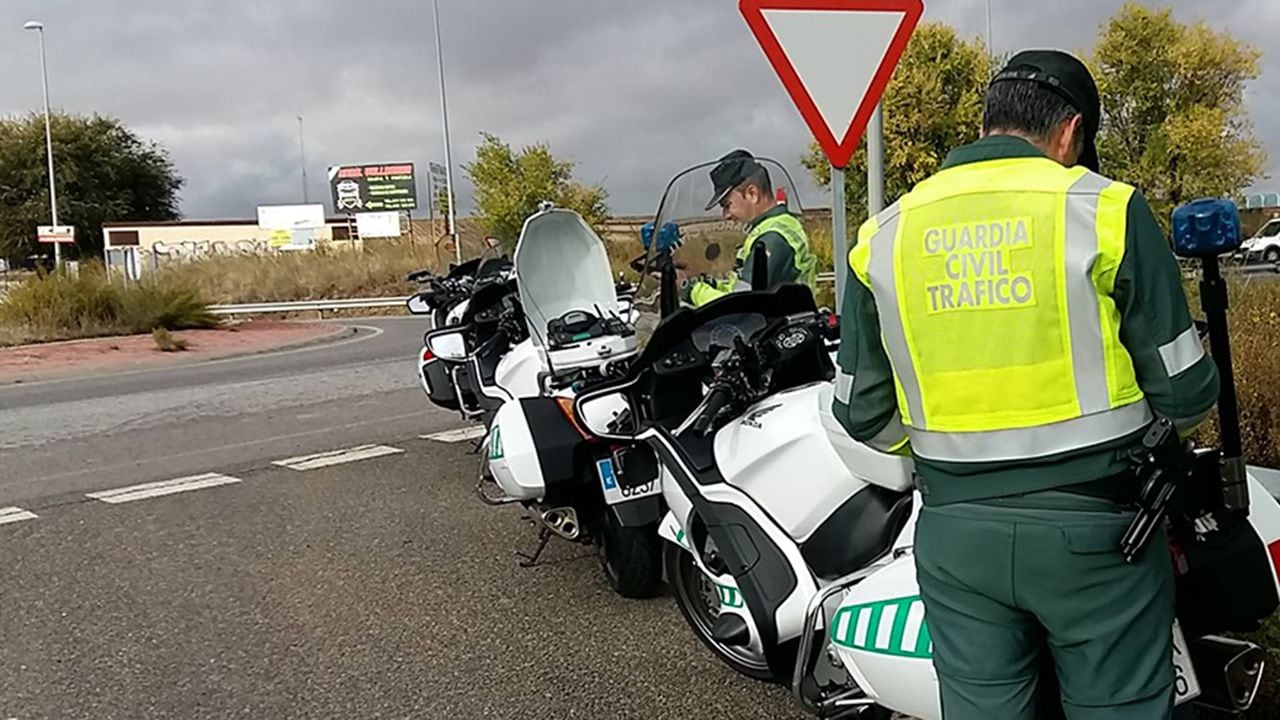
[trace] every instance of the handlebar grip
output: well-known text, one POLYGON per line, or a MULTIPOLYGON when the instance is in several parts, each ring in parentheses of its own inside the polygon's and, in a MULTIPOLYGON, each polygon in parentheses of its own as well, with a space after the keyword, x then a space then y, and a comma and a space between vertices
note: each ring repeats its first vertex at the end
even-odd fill
POLYGON ((711 425, 720 412, 729 402, 732 398, 732 394, 728 387, 721 385, 716 385, 711 390, 701 413, 692 425, 692 429, 701 436, 705 436, 711 425))

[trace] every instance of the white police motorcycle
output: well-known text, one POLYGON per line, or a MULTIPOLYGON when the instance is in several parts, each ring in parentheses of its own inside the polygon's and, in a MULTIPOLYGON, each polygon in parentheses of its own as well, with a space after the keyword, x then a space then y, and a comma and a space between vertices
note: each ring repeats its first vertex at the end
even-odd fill
POLYGON ((537 550, 523 564, 532 566, 553 536, 595 546, 609 584, 624 597, 648 597, 657 591, 661 578, 660 543, 655 529, 661 516, 659 488, 621 488, 611 481, 609 451, 572 422, 572 396, 583 387, 619 374, 638 349, 630 292, 614 284, 605 245, 577 213, 545 205, 525 222, 515 254, 511 292, 495 303, 477 293, 471 308, 492 307, 500 329, 482 341, 469 328, 487 315, 483 308, 459 326, 427 335, 432 352, 464 362, 488 430, 476 493, 490 505, 520 504, 528 510, 540 529, 537 550), (511 343, 519 330, 524 337, 511 343))
MULTIPOLYGON (((819 339, 828 324, 807 293, 789 285, 772 292, 738 294, 668 317, 623 379, 582 393, 574 405, 579 424, 619 445, 618 483, 625 486, 660 481, 670 512, 661 525, 666 569, 678 605, 699 639, 732 668, 752 677, 789 683, 796 699, 815 716, 878 715, 888 709, 928 720, 941 717, 930 636, 917 584, 911 546, 917 507, 910 460, 878 452, 849 438, 830 415, 833 369, 819 339)), ((1200 450, 1180 467, 1186 476, 1168 518, 1181 532, 1183 564, 1178 582, 1177 699, 1237 713, 1248 708, 1261 680, 1264 653, 1257 646, 1218 634, 1252 627, 1276 609, 1280 590, 1274 558, 1280 556, 1280 506, 1242 467, 1220 286, 1215 284, 1217 254, 1234 249, 1232 213, 1212 204, 1175 223, 1179 252, 1206 259, 1205 307, 1216 357, 1223 370, 1223 450, 1200 450)), ((1162 486, 1153 482, 1144 498, 1162 486)))

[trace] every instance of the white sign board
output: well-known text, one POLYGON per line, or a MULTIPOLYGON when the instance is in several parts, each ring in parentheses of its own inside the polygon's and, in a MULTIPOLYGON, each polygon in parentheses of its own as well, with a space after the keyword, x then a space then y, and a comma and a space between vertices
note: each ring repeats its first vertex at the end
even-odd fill
POLYGON ((400 212, 373 212, 371 213, 359 213, 355 214, 357 231, 360 238, 395 238, 401 236, 400 212))
POLYGON ((75 228, 72 226, 38 226, 37 231, 38 241, 42 243, 75 244, 75 228))
POLYGON ((258 206, 258 227, 267 230, 317 229, 325 226, 324 204, 309 204, 307 205, 288 205, 258 206))

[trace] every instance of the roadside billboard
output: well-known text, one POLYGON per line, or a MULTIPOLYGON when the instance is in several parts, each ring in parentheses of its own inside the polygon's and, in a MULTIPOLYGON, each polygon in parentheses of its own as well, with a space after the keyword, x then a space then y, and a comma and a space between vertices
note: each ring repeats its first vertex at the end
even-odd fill
POLYGON ((336 166, 328 168, 328 175, 335 211, 341 213, 352 213, 412 210, 417 208, 416 182, 413 163, 376 165, 336 166))

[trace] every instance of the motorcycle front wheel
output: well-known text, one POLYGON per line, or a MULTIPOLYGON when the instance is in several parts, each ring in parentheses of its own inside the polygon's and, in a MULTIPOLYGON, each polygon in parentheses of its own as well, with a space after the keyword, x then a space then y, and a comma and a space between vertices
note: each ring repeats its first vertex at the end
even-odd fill
POLYGON ((667 578, 677 605, 688 624, 700 641, 723 662, 737 672, 752 679, 770 682, 778 680, 773 674, 764 655, 742 646, 722 644, 712 636, 712 627, 719 614, 720 598, 718 588, 701 570, 689 552, 672 543, 664 543, 663 558, 667 578))

